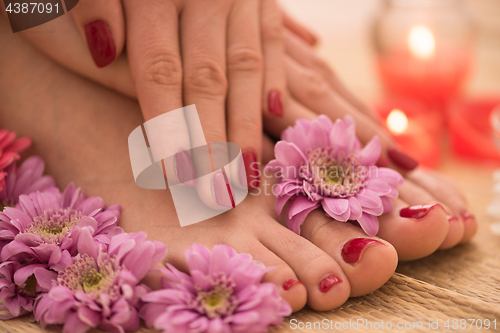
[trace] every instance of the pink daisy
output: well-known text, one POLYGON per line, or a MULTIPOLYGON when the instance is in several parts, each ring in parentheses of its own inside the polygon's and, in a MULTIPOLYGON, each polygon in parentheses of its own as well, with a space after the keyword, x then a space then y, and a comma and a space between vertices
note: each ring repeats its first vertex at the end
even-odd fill
POLYGON ((352 117, 346 116, 343 121, 339 119, 333 124, 328 117, 321 115, 315 121, 298 120, 295 126, 283 131, 282 138, 275 146, 275 158, 264 169, 273 171, 280 182, 273 191, 277 198, 275 208, 279 215, 286 203, 291 201, 286 215, 288 227, 300 235, 300 227, 309 213, 313 210, 321 206, 329 216, 338 221, 357 221, 367 235, 373 236, 378 232, 379 226, 377 217, 392 210, 392 199, 398 196, 397 187, 403 183, 402 175, 389 168, 377 168, 375 164, 380 157, 381 149, 380 139, 376 136, 363 148, 355 134, 355 125, 352 117))
POLYGON ((33 257, 41 263, 48 264, 51 269, 61 260, 63 251, 68 251, 71 256, 76 255, 76 244, 83 229, 90 229, 95 241, 105 244, 110 240, 105 234, 111 235, 123 232, 117 225, 121 209, 120 205, 114 205, 106 208, 103 200, 97 196, 86 198, 80 188, 76 188, 71 182, 62 194, 57 188, 51 188, 43 192, 36 192, 19 196, 19 203, 16 208, 7 207, 0 214, 0 240, 8 243, 3 247, 0 256, 3 261, 12 260, 21 261, 30 261, 33 257))
POLYGON ((2 304, 0 307, 0 319, 9 319, 31 313, 33 310, 34 301, 37 296, 48 291, 51 285, 51 281, 56 278, 57 273, 46 269, 46 264, 30 264, 23 266, 18 262, 14 261, 8 261, 0 264, 0 301, 2 304))
POLYGON ((4 178, 8 174, 2 170, 19 158, 19 153, 27 148, 31 145, 31 140, 27 138, 22 138, 15 140, 16 133, 12 132, 2 129, 0 132, 0 192, 6 184, 4 178))
POLYGON ((54 180, 51 176, 43 175, 44 169, 44 162, 39 156, 33 156, 26 159, 17 170, 14 162, 5 168, 7 174, 5 180, 5 187, 0 192, 0 210, 6 207, 13 207, 18 204, 20 195, 38 191, 43 191, 55 186, 54 180))
POLYGON ((107 251, 103 248, 102 244, 98 246, 93 240, 89 229, 84 229, 78 241, 78 255, 59 273, 50 290, 47 294, 43 294, 36 300, 34 312, 36 320, 41 322, 44 327, 48 324, 56 324, 63 325, 63 333, 80 333, 97 327, 110 332, 134 331, 139 329, 139 322, 138 309, 141 304, 141 297, 149 291, 148 287, 140 283, 148 271, 166 255, 165 245, 159 242, 147 241, 145 233, 128 234, 124 233, 111 238, 107 251))
POLYGON ((186 333, 203 332, 216 332, 253 333, 266 332, 272 326, 278 325, 283 321, 283 317, 291 314, 291 309, 287 302, 283 300, 274 284, 261 282, 263 275, 271 269, 266 269, 262 263, 256 261, 248 254, 239 254, 233 249, 226 245, 215 245, 212 252, 202 245, 194 244, 191 249, 186 250, 186 258, 191 276, 181 272, 171 265, 167 265, 167 269, 159 270, 167 277, 162 280, 163 289, 153 291, 143 296, 142 300, 146 303, 140 313, 145 320, 147 326, 152 326, 165 332, 186 333))

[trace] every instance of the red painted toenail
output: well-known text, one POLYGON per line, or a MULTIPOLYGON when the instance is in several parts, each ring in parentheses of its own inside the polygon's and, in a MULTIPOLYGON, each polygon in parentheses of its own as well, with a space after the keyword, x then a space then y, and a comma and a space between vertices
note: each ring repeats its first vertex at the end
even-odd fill
POLYGON ((342 280, 334 275, 330 275, 321 280, 321 281, 319 285, 320 291, 323 293, 325 293, 329 291, 334 285, 342 282, 342 280))
POLYGON ((290 280, 285 281, 283 285, 283 289, 286 291, 293 287, 294 285, 298 284, 302 284, 302 282, 292 279, 288 279, 290 280))
POLYGON ((456 216, 452 215, 448 215, 447 217, 449 222, 451 223, 452 222, 458 222, 459 220, 460 219, 456 216))
POLYGON ((388 158, 383 155, 382 154, 379 158, 379 159, 376 164, 377 167, 388 167, 390 166, 390 162, 388 158))
POLYGON ((404 218, 409 218, 420 219, 424 217, 433 209, 437 207, 443 207, 439 204, 430 204, 428 205, 420 205, 407 207, 400 210, 400 216, 404 218))
POLYGON ((463 221, 469 220, 469 219, 471 220, 475 220, 475 216, 467 211, 463 211, 460 215, 463 221))
POLYGON ((378 240, 367 238, 355 238, 345 243, 342 249, 341 253, 343 260, 347 263, 352 265, 356 264, 359 260, 363 251, 368 245, 373 244, 384 244, 378 240))

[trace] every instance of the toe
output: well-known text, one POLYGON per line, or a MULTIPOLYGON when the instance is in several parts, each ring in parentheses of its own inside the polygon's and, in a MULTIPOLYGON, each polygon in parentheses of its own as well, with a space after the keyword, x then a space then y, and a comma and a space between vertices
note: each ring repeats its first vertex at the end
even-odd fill
POLYGON ((454 216, 458 217, 463 225, 464 231, 459 242, 462 243, 469 241, 474 236, 477 231, 478 226, 475 217, 468 212, 467 201, 455 184, 444 176, 436 172, 428 170, 416 170, 409 176, 412 181, 434 195, 434 197, 448 206, 452 211, 454 216))
POLYGON ((296 275, 292 269, 287 263, 261 244, 258 246, 254 246, 250 253, 252 253, 253 258, 262 262, 267 267, 274 267, 274 269, 266 274, 263 279, 264 282, 270 282, 276 284, 282 296, 290 305, 294 312, 300 310, 306 305, 307 299, 307 291, 303 284, 296 275))
POLYGON ((325 311, 333 309, 343 304, 348 298, 350 294, 350 284, 342 269, 339 265, 333 258, 304 238, 277 224, 262 236, 262 243, 290 266, 307 290, 307 304, 313 309, 319 311, 325 311))
POLYGON ((441 204, 445 210, 449 223, 448 233, 439 248, 440 249, 448 249, 453 247, 461 241, 464 235, 464 222, 455 214, 453 210, 444 203, 436 198, 426 190, 409 179, 406 179, 403 185, 398 188, 399 194, 399 198, 412 206, 425 204, 425 205, 437 203, 441 204))
POLYGON ((393 199, 393 210, 379 217, 379 222, 380 228, 377 236, 387 241, 393 245, 398 254, 399 260, 412 260, 424 257, 431 254, 437 250, 447 236, 449 225, 446 212, 441 205, 437 204, 410 206, 405 202, 400 199, 393 199))
POLYGON ((377 289, 385 283, 392 275, 396 268, 398 260, 396 251, 392 245, 382 239, 375 237, 368 237, 360 228, 349 223, 339 222, 327 217, 322 211, 313 211, 307 218, 301 229, 303 236, 328 254, 338 262, 349 281, 351 288, 350 297, 358 296, 367 294, 377 289))

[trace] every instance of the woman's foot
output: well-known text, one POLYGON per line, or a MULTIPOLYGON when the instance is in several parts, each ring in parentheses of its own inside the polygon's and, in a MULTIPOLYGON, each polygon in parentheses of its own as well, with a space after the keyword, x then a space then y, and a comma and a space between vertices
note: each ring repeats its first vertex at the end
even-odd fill
MULTIPOLYGON (((30 48, 19 38, 7 31, 4 22, 0 20, 0 61, 2 74, 0 81, 0 121, 4 127, 17 131, 20 136, 31 136, 35 143, 33 152, 45 158, 48 173, 53 174, 59 186, 63 187, 72 180, 89 195, 99 195, 109 204, 120 203, 124 207, 120 224, 127 232, 146 231, 150 238, 163 241, 169 249, 167 260, 181 268, 185 267, 184 250, 196 242, 209 247, 219 243, 228 244, 240 252, 248 252, 266 265, 277 267, 264 278, 277 284, 286 300, 297 310, 307 303, 315 310, 328 310, 339 306, 350 296, 365 294, 379 288, 392 274, 398 261, 392 242, 401 255, 409 259, 433 253, 443 243, 450 229, 444 211, 439 207, 430 210, 426 216, 419 219, 399 217, 399 210, 409 199, 403 198, 396 203, 394 211, 381 218, 381 234, 388 242, 376 237, 368 237, 357 227, 350 224, 333 222, 320 211, 312 212, 303 226, 303 237, 297 235, 275 222, 280 217, 274 216, 274 197, 264 192, 267 185, 263 182, 260 195, 251 195, 235 208, 215 218, 187 227, 180 228, 169 192, 140 189, 134 183, 128 155, 127 140, 128 134, 143 121, 136 103, 76 76, 58 67, 30 48)), ((428 198, 417 200, 421 193, 411 190, 407 193, 419 203, 425 203, 428 198)))

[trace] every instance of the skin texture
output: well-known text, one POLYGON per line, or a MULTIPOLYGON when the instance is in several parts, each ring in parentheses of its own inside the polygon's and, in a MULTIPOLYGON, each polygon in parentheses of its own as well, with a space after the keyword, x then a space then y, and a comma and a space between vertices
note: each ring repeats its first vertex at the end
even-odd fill
MULTIPOLYGON (((436 250, 447 236, 449 227, 445 211, 439 207, 418 221, 399 217, 399 209, 408 206, 405 196, 412 197, 420 195, 411 189, 395 201, 395 211, 380 217, 382 239, 373 237, 383 243, 367 247, 358 263, 354 266, 343 261, 341 251, 344 244, 354 238, 366 237, 360 228, 348 223, 337 223, 328 218, 319 210, 310 214, 303 226, 303 237, 295 234, 281 225, 283 217, 274 214, 274 197, 267 195, 274 180, 270 177, 261 177, 260 196, 256 190, 240 205, 226 213, 204 222, 183 228, 179 226, 169 192, 146 190, 137 187, 133 180, 128 154, 127 143, 128 134, 144 121, 137 102, 117 94, 67 71, 46 58, 26 44, 19 36, 9 33, 5 21, 0 21, 0 71, 0 121, 3 127, 17 131, 18 135, 32 137, 35 143, 31 151, 45 158, 47 173, 54 175, 58 186, 65 187, 71 180, 83 188, 87 195, 100 195, 108 205, 119 203, 124 207, 120 225, 128 232, 145 231, 151 238, 164 242, 170 250, 165 260, 185 270, 183 253, 194 241, 209 247, 219 243, 228 244, 240 252, 248 252, 266 265, 277 267, 265 276, 265 280, 276 283, 285 298, 295 311, 307 304, 315 310, 329 310, 339 306, 350 296, 360 295, 373 291, 385 282, 394 271, 397 263, 397 252, 404 260, 426 256, 436 250), (324 294, 320 289, 321 280, 333 274, 344 282, 335 285, 324 294), (285 291, 282 285, 291 278, 302 282, 285 291)), ((452 194, 459 196, 453 187, 442 180, 435 196, 452 194)), ((264 162, 272 158, 272 143, 264 137, 263 154, 264 162)), ((147 281, 154 286, 157 281, 154 276, 147 281)), ((424 204, 431 197, 427 197, 418 204, 424 204)))

